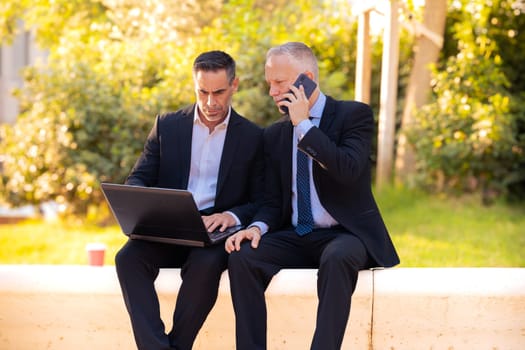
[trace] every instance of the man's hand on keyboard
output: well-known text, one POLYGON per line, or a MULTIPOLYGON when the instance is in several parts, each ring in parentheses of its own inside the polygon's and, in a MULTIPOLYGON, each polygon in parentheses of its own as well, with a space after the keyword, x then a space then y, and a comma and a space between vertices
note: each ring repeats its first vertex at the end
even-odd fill
POLYGON ((218 213, 207 216, 202 216, 203 221, 208 232, 212 232, 218 228, 221 231, 225 231, 228 227, 233 226, 237 224, 235 219, 230 213, 224 212, 222 213, 218 213))

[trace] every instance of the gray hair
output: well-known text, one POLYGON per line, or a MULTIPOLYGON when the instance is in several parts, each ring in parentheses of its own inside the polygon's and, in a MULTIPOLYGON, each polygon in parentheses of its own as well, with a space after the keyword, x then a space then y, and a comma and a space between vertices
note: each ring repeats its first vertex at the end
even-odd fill
POLYGON ((300 42, 287 42, 287 43, 277 46, 270 48, 267 53, 266 58, 267 59, 272 56, 277 55, 285 55, 289 56, 294 63, 304 71, 311 71, 314 75, 315 80, 318 81, 319 71, 316 57, 310 47, 300 42))

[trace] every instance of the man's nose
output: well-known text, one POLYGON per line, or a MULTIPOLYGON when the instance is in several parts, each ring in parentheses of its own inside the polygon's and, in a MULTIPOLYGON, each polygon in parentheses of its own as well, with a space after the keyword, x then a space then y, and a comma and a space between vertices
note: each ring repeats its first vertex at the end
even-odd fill
POLYGON ((274 97, 280 94, 280 91, 278 87, 276 86, 270 85, 269 91, 269 95, 272 97, 274 97))
POLYGON ((213 95, 214 94, 210 94, 208 95, 207 104, 210 106, 214 105, 215 99, 213 95))

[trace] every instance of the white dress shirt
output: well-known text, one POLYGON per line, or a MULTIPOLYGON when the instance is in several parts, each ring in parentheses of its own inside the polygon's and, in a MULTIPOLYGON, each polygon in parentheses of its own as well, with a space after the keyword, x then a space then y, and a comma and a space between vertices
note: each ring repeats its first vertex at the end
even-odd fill
POLYGON ((197 107, 195 107, 192 138, 191 153, 191 162, 188 186, 188 189, 193 195, 199 210, 209 208, 214 206, 217 187, 217 181, 228 123, 230 118, 231 107, 227 116, 223 122, 217 125, 210 134, 209 129, 198 117, 197 107))

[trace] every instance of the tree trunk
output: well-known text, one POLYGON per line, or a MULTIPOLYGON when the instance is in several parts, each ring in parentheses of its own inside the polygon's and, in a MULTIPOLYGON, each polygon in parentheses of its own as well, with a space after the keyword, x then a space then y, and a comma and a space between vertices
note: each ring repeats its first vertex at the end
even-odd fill
POLYGON ((417 40, 414 65, 411 71, 402 118, 400 131, 398 137, 398 141, 395 164, 396 174, 396 181, 407 183, 415 173, 415 151, 409 143, 406 137, 405 131, 414 121, 414 114, 417 109, 427 103, 431 88, 430 84, 431 76, 429 68, 429 64, 437 62, 442 45, 439 41, 443 36, 447 11, 447 0, 427 0, 425 3, 423 25, 424 30, 420 30, 417 40), (431 40, 436 37, 438 40, 431 40))
POLYGON ((376 180, 377 189, 379 189, 392 180, 392 173, 394 160, 395 126, 398 76, 399 52, 399 29, 398 16, 399 0, 389 0, 389 8, 385 16, 385 27, 383 35, 383 48, 381 70, 380 106, 378 120, 378 134, 376 180))

